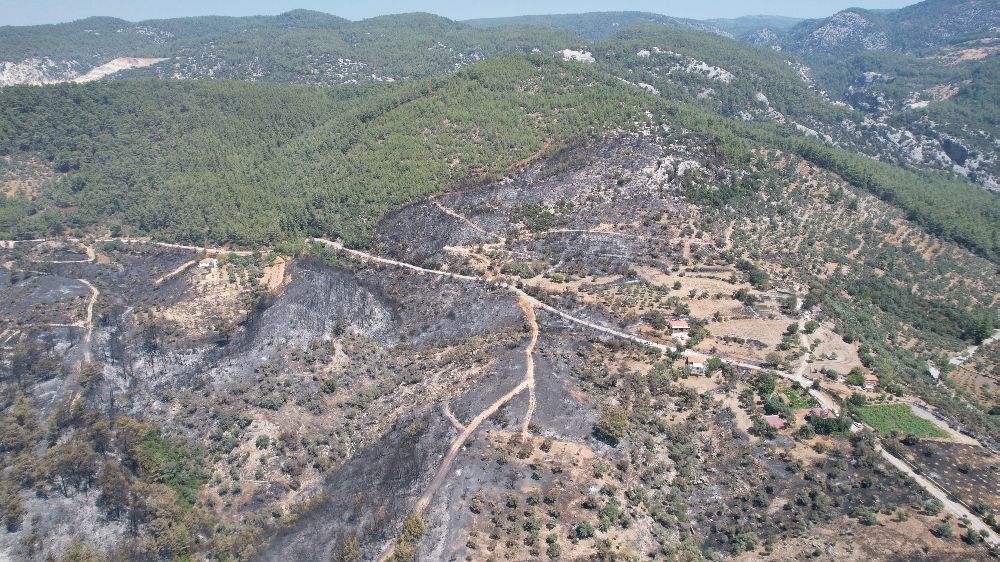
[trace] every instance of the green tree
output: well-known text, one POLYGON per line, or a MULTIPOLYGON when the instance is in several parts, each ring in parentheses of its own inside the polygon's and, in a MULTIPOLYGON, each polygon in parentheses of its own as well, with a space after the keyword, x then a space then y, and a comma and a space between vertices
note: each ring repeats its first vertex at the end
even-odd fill
POLYGON ((628 427, 628 417, 624 409, 616 406, 607 406, 602 411, 598 421, 594 429, 598 436, 611 442, 616 443, 623 438, 628 427))

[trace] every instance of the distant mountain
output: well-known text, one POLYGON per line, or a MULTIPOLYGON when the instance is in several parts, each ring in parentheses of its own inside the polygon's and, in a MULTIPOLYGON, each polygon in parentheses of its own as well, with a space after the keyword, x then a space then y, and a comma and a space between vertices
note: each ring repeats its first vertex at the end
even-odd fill
POLYGON ((164 78, 218 78, 280 82, 331 84, 405 79, 449 72, 497 54, 538 50, 550 52, 579 45, 581 39, 565 30, 518 26, 501 29, 481 29, 430 14, 420 13, 385 16, 356 22, 318 12, 299 10, 275 16, 182 18, 134 23, 111 18, 91 18, 66 24, 24 27, 0 27, 0 86, 15 84, 40 84, 87 80, 90 75, 122 77, 153 76, 164 78))
POLYGON ((521 25, 543 26, 571 31, 586 39, 595 40, 608 38, 623 28, 639 24, 656 24, 681 29, 706 32, 726 36, 733 35, 709 22, 673 17, 652 13, 629 11, 631 12, 599 12, 575 14, 531 15, 501 18, 472 19, 463 22, 476 27, 489 28, 502 26, 521 25))
POLYGON ((790 29, 783 43, 786 48, 799 52, 832 54, 857 52, 868 50, 900 50, 936 47, 994 34, 1000 24, 1000 2, 993 0, 926 0, 905 8, 889 12, 853 8, 839 12, 828 18, 804 21, 790 29))
POLYGON ((211 16, 150 20, 135 23, 108 17, 92 17, 72 22, 50 25, 24 26, 0 26, 0 58, 7 61, 37 57, 52 57, 77 59, 81 64, 104 60, 109 57, 135 55, 137 50, 147 49, 152 45, 167 45, 193 38, 203 38, 224 33, 271 29, 335 29, 349 23, 346 19, 315 11, 297 10, 274 16, 229 17, 211 16))
POLYGON ((803 19, 783 16, 767 15, 750 15, 736 18, 710 19, 704 21, 739 38, 763 29, 781 32, 786 31, 803 21, 803 19))

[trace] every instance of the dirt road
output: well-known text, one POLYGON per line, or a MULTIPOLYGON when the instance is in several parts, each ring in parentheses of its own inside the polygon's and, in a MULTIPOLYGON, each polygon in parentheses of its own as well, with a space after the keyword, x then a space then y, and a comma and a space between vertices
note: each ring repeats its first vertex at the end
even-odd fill
POLYGON ((997 329, 992 336, 986 339, 979 345, 972 346, 963 351, 963 353, 958 356, 951 358, 949 362, 953 365, 960 366, 971 359, 976 354, 980 347, 988 345, 1000 340, 1000 329, 997 329))
POLYGON ((77 279, 82 283, 88 287, 91 291, 91 297, 87 306, 85 316, 82 325, 85 329, 81 345, 83 351, 82 360, 85 363, 91 361, 91 341, 93 330, 93 312, 96 301, 101 292, 86 279, 77 279))
MULTIPOLYGON (((532 329, 532 337, 526 352, 529 360, 524 379, 516 386, 475 416, 460 432, 451 445, 428 488, 418 502, 415 511, 421 513, 426 510, 434 494, 443 483, 457 454, 482 423, 521 392, 528 389, 531 397, 522 432, 525 436, 534 409, 533 390, 534 383, 533 352, 539 335, 534 310, 543 309, 579 325, 665 352, 672 352, 675 348, 647 340, 631 334, 578 318, 546 304, 515 287, 503 283, 502 285, 515 293, 532 329)), ((985 533, 991 543, 1000 543, 1000 537, 975 514, 961 504, 951 500, 942 488, 917 473, 902 460, 892 455, 879 446, 880 453, 886 461, 912 478, 932 496, 942 501, 947 509, 956 516, 968 518, 974 528, 985 533)), ((338 242, 322 239, 310 239, 363 260, 396 266, 422 274, 428 274, 469 281, 483 282, 488 280, 473 276, 425 268, 347 248, 338 242)), ((795 373, 776 371, 778 376, 801 383, 825 408, 836 409, 836 402, 825 393, 811 388, 811 380, 804 378, 805 359, 795 373)), ((84 361, 90 361, 89 346, 93 323, 93 306, 100 292, 88 282, 81 279, 93 292, 84 324, 87 329, 84 340, 84 361)), ((153 242, 159 246, 198 251, 207 250, 199 247, 153 242)), ((253 252, 219 249, 206 249, 211 253, 228 253, 234 255, 249 255, 253 252)), ((753 370, 763 370, 761 366, 729 360, 730 364, 753 370)), ((148 242, 136 239, 108 239, 103 241, 117 240, 126 243, 148 242)), ((393 555, 392 548, 380 560, 384 562, 393 555)), ((976 349, 971 349, 965 355, 970 356, 976 349)))
POLYGON ((425 268, 392 259, 375 256, 366 252, 351 249, 344 247, 342 243, 325 239, 317 238, 311 238, 310 241, 326 245, 337 250, 367 261, 396 266, 420 273, 441 276, 470 281, 481 281, 479 277, 466 275, 450 272, 425 268))
POLYGON ((60 264, 85 263, 91 263, 95 261, 96 257, 96 253, 92 246, 88 245, 84 245, 84 247, 86 258, 81 260, 43 260, 47 263, 60 264))
POLYGON ((912 469, 909 464, 891 454, 879 445, 877 448, 882 457, 889 463, 915 481, 932 496, 942 502, 947 510, 960 519, 967 518, 970 522, 973 529, 986 534, 987 541, 996 544, 1000 544, 1000 536, 974 513, 963 505, 951 499, 949 495, 935 483, 926 478, 912 469))
POLYGON ((525 381, 529 394, 529 403, 522 424, 521 435, 522 441, 526 441, 529 437, 529 426, 536 408, 535 381, 534 351, 536 347, 539 334, 539 327, 537 321, 533 304, 519 295, 518 298, 518 306, 522 309, 531 331, 531 339, 525 352, 526 358, 526 368, 525 381))
MULTIPOLYGON (((427 489, 417 502, 414 513, 422 514, 427 508, 434 495, 443 484, 457 455, 470 437, 482 423, 524 390, 529 391, 529 403, 522 427, 522 438, 527 438, 529 424, 535 408, 535 386, 533 353, 537 344, 539 330, 532 303, 519 297, 518 305, 524 313, 527 322, 531 330, 531 337, 525 352, 526 356, 526 367, 524 377, 517 386, 485 408, 467 424, 463 426, 451 412, 446 401, 443 407, 445 415, 460 432, 454 440, 438 468, 433 479, 427 489)), ((394 545, 380 558, 380 562, 384 562, 391 558, 395 550, 394 545)))
POLYGON ((182 264, 174 270, 170 272, 165 274, 156 280, 154 282, 154 286, 160 286, 164 282, 169 279, 181 273, 199 261, 197 260, 190 260, 182 264))
POLYGON ((442 402, 442 413, 457 430, 461 432, 465 430, 465 425, 460 422, 454 415, 451 410, 447 399, 442 402))
POLYGON ((433 204, 440 210, 446 214, 463 222, 475 230, 481 233, 494 238, 501 238, 497 235, 488 231, 484 228, 464 215, 445 205, 436 199, 432 199, 433 204))

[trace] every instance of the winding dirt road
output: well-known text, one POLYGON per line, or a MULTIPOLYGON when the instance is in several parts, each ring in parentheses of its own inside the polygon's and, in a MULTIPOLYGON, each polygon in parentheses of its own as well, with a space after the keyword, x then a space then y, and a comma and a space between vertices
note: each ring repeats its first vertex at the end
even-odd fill
POLYGON ((95 261, 96 257, 96 253, 92 246, 88 245, 84 245, 86 259, 78 260, 40 260, 45 263, 62 264, 85 263, 91 263, 95 261))
MULTIPOLYGON (((469 438, 479 427, 482 423, 524 390, 529 390, 529 406, 522 429, 522 435, 526 435, 529 422, 534 410, 534 371, 533 354, 538 338, 538 327, 532 305, 519 299, 518 305, 523 311, 533 334, 526 350, 527 365, 524 377, 518 385, 489 405, 464 426, 451 414, 449 407, 445 414, 456 428, 462 427, 439 466, 433 479, 427 489, 417 502, 414 513, 421 514, 427 509, 434 495, 443 484, 449 473, 454 460, 469 438)), ((391 558, 396 550, 394 545, 379 560, 384 562, 391 558)))
POLYGON ((529 427, 536 408, 534 351, 539 337, 539 329, 533 304, 526 299, 519 295, 518 304, 525 316, 531 331, 531 339, 525 352, 526 364, 525 382, 529 393, 529 403, 522 424, 521 434, 522 442, 529 438, 529 427))
POLYGON ((91 297, 87 307, 85 317, 82 325, 85 329, 84 335, 81 343, 81 347, 83 351, 82 358, 82 363, 90 362, 91 358, 91 341, 93 330, 93 312, 96 301, 101 292, 87 280, 82 278, 77 281, 79 281, 87 286, 91 291, 91 297))
POLYGON ((311 242, 319 243, 366 261, 396 266, 419 273, 440 276, 469 281, 481 281, 482 279, 478 277, 444 271, 425 268, 417 266, 404 262, 376 256, 362 251, 346 248, 342 243, 320 238, 309 238, 311 242))

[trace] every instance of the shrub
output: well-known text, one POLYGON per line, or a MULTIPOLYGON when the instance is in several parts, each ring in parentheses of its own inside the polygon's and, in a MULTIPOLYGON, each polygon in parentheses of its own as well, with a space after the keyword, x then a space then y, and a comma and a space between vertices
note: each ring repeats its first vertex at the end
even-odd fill
POLYGON ((583 522, 576 526, 575 533, 576 538, 581 539, 585 539, 592 538, 595 533, 595 529, 591 523, 587 522, 583 522))
POLYGON ((602 412, 599 420, 594 429, 598 436, 612 443, 616 443, 624 436, 628 426, 628 420, 626 412, 622 408, 615 406, 608 406, 602 412))

